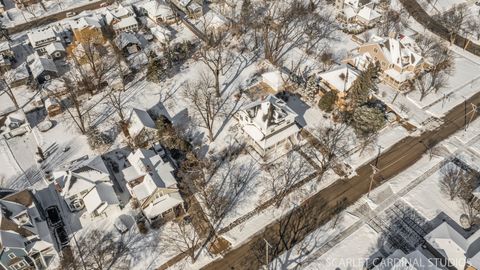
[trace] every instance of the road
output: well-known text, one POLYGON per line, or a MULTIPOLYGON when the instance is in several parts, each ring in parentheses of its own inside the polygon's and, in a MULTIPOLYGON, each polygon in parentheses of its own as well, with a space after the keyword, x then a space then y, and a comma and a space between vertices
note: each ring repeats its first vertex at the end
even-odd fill
POLYGON ((55 22, 56 21, 66 18, 66 14, 69 12, 79 13, 86 10, 91 10, 99 8, 104 3, 109 3, 109 4, 113 3, 113 0, 100 0, 95 2, 69 9, 63 10, 59 12, 41 17, 35 18, 25 23, 19 24, 8 28, 9 34, 13 34, 21 32, 29 29, 34 27, 38 27, 55 22))
MULTIPOLYGON (((448 41, 449 41, 450 37, 449 31, 443 26, 438 22, 431 17, 427 13, 416 0, 399 0, 406 9, 411 16, 424 27, 429 30, 433 33, 439 36, 448 41)), ((466 50, 480 57, 480 45, 470 42, 466 50)), ((458 47, 463 48, 468 40, 458 34, 454 42, 458 47)))
MULTIPOLYGON (((311 197, 293 211, 303 214, 296 218, 302 218, 304 230, 297 233, 289 246, 299 242, 308 234, 327 222, 335 208, 343 201, 348 205, 352 204, 368 192, 372 167, 367 164, 357 169, 357 176, 347 179, 338 181, 311 197)), ((372 186, 377 187, 412 165, 427 151, 425 144, 429 145, 438 143, 464 127, 465 109, 463 102, 450 112, 442 119, 444 123, 434 130, 424 132, 420 137, 407 137, 382 154, 379 159, 378 164, 379 171, 372 186)), ((264 232, 255 236, 238 248, 230 251, 222 258, 205 266, 204 269, 258 269, 261 265, 252 247, 261 246, 265 235, 274 235, 277 241, 282 222, 291 217, 284 217, 266 227, 264 232)), ((467 104, 480 104, 480 93, 478 93, 464 103, 467 104)), ((473 113, 469 105, 466 110, 469 117, 473 113)), ((473 118, 477 118, 479 113, 475 113, 473 118)), ((284 247, 280 247, 280 251, 284 251, 284 247)))

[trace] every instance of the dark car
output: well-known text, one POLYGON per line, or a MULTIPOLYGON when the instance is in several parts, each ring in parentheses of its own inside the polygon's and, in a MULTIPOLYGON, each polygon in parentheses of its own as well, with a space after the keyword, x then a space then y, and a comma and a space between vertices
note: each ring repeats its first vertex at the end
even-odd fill
POLYGON ((55 234, 61 245, 61 246, 65 246, 69 244, 69 237, 66 231, 63 227, 59 227, 55 229, 55 234))
POLYGON ((51 206, 46 209, 47 218, 47 222, 49 226, 54 228, 63 226, 63 222, 61 217, 60 212, 57 206, 51 206))

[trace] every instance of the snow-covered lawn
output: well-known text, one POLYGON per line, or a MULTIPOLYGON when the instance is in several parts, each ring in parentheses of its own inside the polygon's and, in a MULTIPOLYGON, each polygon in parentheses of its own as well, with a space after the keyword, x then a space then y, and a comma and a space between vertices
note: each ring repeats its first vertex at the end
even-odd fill
POLYGON ((331 249, 321 257, 314 260, 307 266, 303 269, 317 269, 334 270, 339 269, 360 270, 364 269, 364 264, 367 258, 381 247, 378 246, 378 240, 379 234, 373 230, 370 226, 364 225, 359 230, 331 249))

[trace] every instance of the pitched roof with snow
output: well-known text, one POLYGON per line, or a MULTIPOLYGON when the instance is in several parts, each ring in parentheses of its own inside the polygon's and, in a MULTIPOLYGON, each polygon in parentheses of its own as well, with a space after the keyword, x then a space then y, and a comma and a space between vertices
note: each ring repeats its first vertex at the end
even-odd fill
POLYGON ((144 129, 154 129, 156 128, 155 123, 148 113, 148 112, 145 111, 140 109, 134 108, 131 112, 129 121, 129 125, 128 129, 130 136, 135 137, 139 135, 144 129))
POLYGON ((48 58, 38 56, 35 52, 35 56, 33 62, 29 65, 32 75, 35 79, 39 76, 45 71, 49 71, 54 73, 58 73, 58 71, 55 64, 53 60, 48 58))
POLYGON ((123 32, 124 33, 120 33, 115 39, 115 43, 118 48, 123 49, 128 46, 132 44, 142 45, 138 39, 135 34, 131 33, 123 32))
POLYGON ((405 40, 409 42, 402 42, 402 38, 398 39, 394 38, 384 38, 377 36, 373 36, 370 43, 375 43, 379 45, 384 55, 390 64, 396 65, 402 68, 410 65, 415 66, 423 62, 423 57, 415 52, 415 48, 410 40, 405 40))
POLYGON ((53 42, 45 47, 46 50, 49 55, 53 54, 53 53, 58 51, 65 52, 65 48, 62 43, 58 42, 53 42))
POLYGON ((16 68, 12 70, 7 71, 5 74, 5 78, 8 83, 11 84, 15 82, 23 80, 29 78, 30 75, 27 68, 27 64, 24 62, 21 64, 16 68))
POLYGON ((157 188, 177 189, 177 182, 173 174, 174 169, 169 162, 164 162, 158 154, 151 150, 141 149, 137 149, 136 151, 131 153, 127 158, 131 166, 123 170, 124 177, 127 182, 132 184, 130 186, 138 200, 143 200, 155 192, 157 188))
POLYGON ((365 6, 361 8, 357 15, 359 17, 367 21, 371 21, 377 19, 381 17, 381 14, 376 11, 373 9, 367 6, 365 6))
POLYGON ((36 29, 28 32, 27 35, 31 45, 35 47, 37 42, 41 42, 45 40, 56 39, 56 32, 50 27, 46 27, 48 28, 36 29))
POLYGON ((135 4, 138 8, 142 8, 147 12, 149 16, 156 17, 161 17, 165 19, 175 16, 172 10, 166 3, 158 1, 153 0, 151 1, 143 2, 139 4, 135 4))
POLYGON ((113 184, 108 182, 101 182, 96 184, 95 188, 91 189, 85 196, 83 200, 85 204, 85 207, 88 213, 92 213, 96 211, 99 213, 103 212, 108 205, 114 205, 119 204, 119 202, 115 192, 113 188, 113 184))
POLYGON ((359 71, 349 65, 343 65, 335 69, 319 74, 321 80, 326 82, 332 87, 336 90, 342 92, 346 92, 350 89, 354 82, 359 76, 359 71))
POLYGON ((248 105, 239 112, 240 123, 244 131, 259 145, 264 149, 271 147, 293 135, 298 133, 300 130, 296 123, 297 114, 282 100, 272 95, 270 95, 263 100, 254 102, 248 105))
POLYGON ((467 261, 473 266, 480 269, 480 230, 477 231, 472 235, 467 238, 463 236, 454 228, 446 222, 444 222, 424 237, 426 241, 446 258, 458 269, 463 269, 467 261))
POLYGON ((89 159, 87 155, 85 159, 74 162, 68 170, 62 173, 61 177, 57 178, 57 183, 61 186, 62 190, 61 194, 67 198, 80 193, 83 191, 88 190, 94 187, 99 183, 104 182, 110 183, 110 176, 109 172, 100 156, 96 156, 89 159))

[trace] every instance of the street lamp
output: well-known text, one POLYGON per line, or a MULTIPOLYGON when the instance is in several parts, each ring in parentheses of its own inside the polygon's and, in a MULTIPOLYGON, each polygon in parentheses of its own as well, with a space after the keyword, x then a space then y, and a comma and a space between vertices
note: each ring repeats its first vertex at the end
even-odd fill
POLYGON ((380 170, 375 166, 371 164, 370 165, 372 169, 372 173, 370 177, 370 181, 369 188, 367 195, 368 198, 370 195, 370 194, 372 187, 374 179, 374 177, 380 170))

